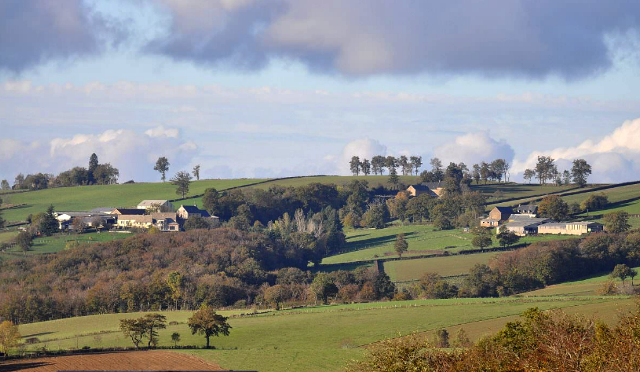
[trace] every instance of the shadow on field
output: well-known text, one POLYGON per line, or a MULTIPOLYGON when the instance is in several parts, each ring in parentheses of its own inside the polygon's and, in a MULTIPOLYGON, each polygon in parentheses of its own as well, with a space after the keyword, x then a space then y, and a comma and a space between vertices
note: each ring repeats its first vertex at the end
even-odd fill
MULTIPOLYGON (((391 234, 389 235, 362 240, 355 242, 348 242, 345 248, 341 253, 344 253, 356 251, 373 247, 379 245, 394 242, 396 238, 396 234, 391 234)), ((416 234, 415 232, 408 232, 404 234, 406 238, 416 234)))
POLYGON ((39 362, 23 362, 25 363, 20 363, 8 365, 0 365, 0 372, 20 371, 22 370, 48 366, 52 364, 51 363, 39 362))
POLYGON ((23 338, 27 339, 26 338, 42 336, 47 335, 54 333, 55 332, 40 332, 42 333, 37 333, 26 335, 22 335, 22 339, 23 338))

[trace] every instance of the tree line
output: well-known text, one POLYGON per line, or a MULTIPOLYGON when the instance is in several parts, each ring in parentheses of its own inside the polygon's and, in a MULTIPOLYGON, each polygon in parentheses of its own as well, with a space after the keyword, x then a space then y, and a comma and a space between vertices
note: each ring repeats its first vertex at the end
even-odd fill
POLYGON ((537 178, 540 184, 545 184, 548 182, 552 182, 558 185, 568 185, 573 183, 581 187, 586 186, 588 178, 592 173, 592 166, 583 159, 574 159, 570 170, 559 171, 554 159, 549 156, 539 156, 536 165, 533 169, 526 169, 523 174, 523 178, 530 183, 533 178, 537 178))
POLYGON ((108 163, 100 164, 97 156, 94 152, 90 157, 88 166, 87 168, 78 166, 66 171, 61 172, 56 176, 52 174, 39 173, 24 175, 21 173, 16 176, 12 188, 7 180, 1 180, 0 187, 3 190, 15 189, 13 190, 38 190, 50 188, 90 185, 105 185, 117 183, 119 176, 119 170, 108 163))

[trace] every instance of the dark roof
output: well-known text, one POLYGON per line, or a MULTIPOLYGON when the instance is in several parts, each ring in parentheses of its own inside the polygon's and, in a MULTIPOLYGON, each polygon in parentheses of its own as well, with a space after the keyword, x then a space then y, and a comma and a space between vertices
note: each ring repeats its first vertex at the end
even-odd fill
POLYGON ((516 209, 517 211, 524 212, 533 213, 537 212, 538 208, 538 206, 536 205, 519 205, 516 209))
POLYGON ((495 207, 499 212, 503 213, 507 213, 512 214, 513 212, 512 208, 508 207, 495 207))
POLYGON ((146 211, 145 210, 145 209, 122 208, 115 208, 114 211, 116 210, 120 213, 118 214, 127 215, 144 215, 146 211))
POLYGON ((182 209, 183 208, 189 213, 194 213, 201 214, 202 217, 210 217, 209 213, 205 210, 200 209, 196 206, 186 205, 182 205, 182 209))
POLYGON ((412 187, 416 190, 419 191, 429 191, 432 189, 426 185, 420 184, 416 184, 414 185, 409 185, 412 187))

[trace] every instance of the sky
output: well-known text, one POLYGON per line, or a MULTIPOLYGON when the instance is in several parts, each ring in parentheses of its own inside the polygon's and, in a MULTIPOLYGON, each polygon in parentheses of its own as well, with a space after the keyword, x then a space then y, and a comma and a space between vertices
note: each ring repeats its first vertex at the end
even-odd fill
POLYGON ((57 173, 75 166, 87 166, 91 152, 120 169, 120 181, 159 181, 153 166, 159 155, 169 158, 171 174, 200 164, 202 178, 272 177, 321 174, 349 174, 348 161, 353 155, 369 158, 375 155, 419 155, 426 165, 431 157, 470 164, 504 157, 512 166, 512 180, 522 180, 521 174, 541 155, 553 156, 562 172, 577 158, 584 158, 594 167, 590 182, 614 182, 640 179, 640 4, 637 0, 495 0, 491 1, 379 0, 97 0, 1 0, 0 5, 0 178, 12 182, 17 173, 57 173))

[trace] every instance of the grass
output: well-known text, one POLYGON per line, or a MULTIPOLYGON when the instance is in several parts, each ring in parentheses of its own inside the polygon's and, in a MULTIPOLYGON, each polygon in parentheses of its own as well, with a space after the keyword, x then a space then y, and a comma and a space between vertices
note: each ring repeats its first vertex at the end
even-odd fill
POLYGON ((17 247, 13 247, 5 252, 0 253, 0 259, 22 258, 26 255, 32 255, 58 252, 65 249, 67 242, 72 241, 77 241, 82 244, 89 244, 127 238, 133 236, 131 234, 103 232, 99 233, 93 232, 92 233, 78 234, 60 234, 49 237, 40 237, 33 240, 33 245, 29 251, 25 253, 17 247))
POLYGON ((19 231, 0 231, 0 243, 8 242, 9 241, 16 237, 18 235, 19 231))
MULTIPOLYGON (((573 298, 541 298, 526 298, 428 300, 327 306, 298 310, 287 310, 254 316, 230 318, 231 336, 211 339, 218 350, 189 350, 181 351, 218 363, 224 368, 240 370, 259 370, 264 372, 288 370, 321 371, 341 371, 350 360, 361 358, 365 352, 364 346, 383 339, 418 332, 429 332, 442 327, 453 328, 463 326, 473 338, 497 331, 506 322, 531 307, 546 309, 565 308, 577 313, 609 312, 615 308, 631 308, 634 300, 623 297, 607 298, 595 297, 573 298)), ((41 342, 29 347, 36 349, 44 346, 52 350, 89 346, 93 347, 130 346, 131 342, 118 331, 118 321, 123 318, 136 317, 142 314, 111 314, 75 318, 22 325, 19 331, 26 337, 37 337, 41 342)), ((204 345, 204 337, 192 334, 185 323, 191 312, 164 312, 170 322, 178 322, 160 331, 160 345, 171 346, 170 335, 174 332, 180 333, 183 345, 204 345)))
POLYGON ((502 183, 490 183, 486 185, 482 184, 477 185, 473 184, 471 187, 473 191, 477 191, 488 197, 487 202, 492 203, 501 200, 516 198, 526 198, 538 195, 553 193, 564 192, 575 189, 577 187, 572 185, 565 186, 530 184, 502 183), (495 195, 497 191, 499 195, 495 195))
POLYGON ((391 280, 395 282, 401 281, 409 281, 419 279, 425 272, 436 273, 442 276, 454 276, 467 274, 471 268, 477 264, 488 264, 491 258, 501 253, 493 252, 474 254, 460 255, 409 260, 395 261, 389 261, 384 263, 385 272, 390 276, 391 280))
MULTIPOLYGON (((345 186, 354 180, 362 180, 367 181, 370 187, 374 187, 381 184, 387 187, 393 186, 388 182, 389 176, 387 175, 379 176, 371 175, 369 176, 317 176, 303 177, 280 180, 274 180, 251 187, 266 189, 275 185, 289 187, 298 187, 312 183, 335 184, 338 186, 345 186)), ((420 177, 416 176, 399 176, 400 182, 408 186, 411 184, 420 183, 421 181, 420 177)))
MULTIPOLYGON (((609 276, 609 272, 605 274, 599 275, 579 280, 548 286, 542 289, 526 293, 525 296, 570 296, 597 295, 599 290, 605 282, 612 280, 609 276)), ((622 284, 619 279, 615 279, 615 283, 619 288, 622 284)), ((626 287, 631 285, 630 279, 627 279, 625 283, 626 287)), ((636 267, 635 270, 640 271, 640 267, 636 267)), ((638 286, 638 279, 634 285, 638 286)))
MULTIPOLYGON (((25 205, 17 208, 7 209, 2 211, 3 218, 8 221, 24 221, 29 214, 44 212, 49 205, 54 205, 57 210, 82 211, 100 207, 131 207, 146 199, 175 199, 179 197, 175 192, 175 187, 168 182, 163 183, 147 183, 85 186, 58 188, 3 195, 4 204, 25 205)), ((226 180, 204 180, 191 182, 190 194, 203 194, 205 189, 212 187, 221 190, 237 186, 241 186, 262 181, 261 179, 230 179, 226 180)))
MULTIPOLYGON (((468 249, 475 249, 471 243, 473 237, 471 233, 467 233, 460 229, 448 230, 434 230, 433 226, 428 224, 420 225, 409 225, 393 224, 383 229, 359 229, 346 231, 347 243, 342 253, 325 258, 321 264, 334 264, 354 262, 389 257, 397 257, 394 247, 395 240, 397 234, 404 233, 409 246, 408 251, 402 255, 408 257, 432 253, 439 253, 448 252, 453 253, 468 249)), ((531 243, 539 241, 545 241, 572 238, 567 236, 547 235, 534 236, 521 238, 520 243, 531 243)), ((493 247, 499 247, 498 243, 494 240, 493 247)))

